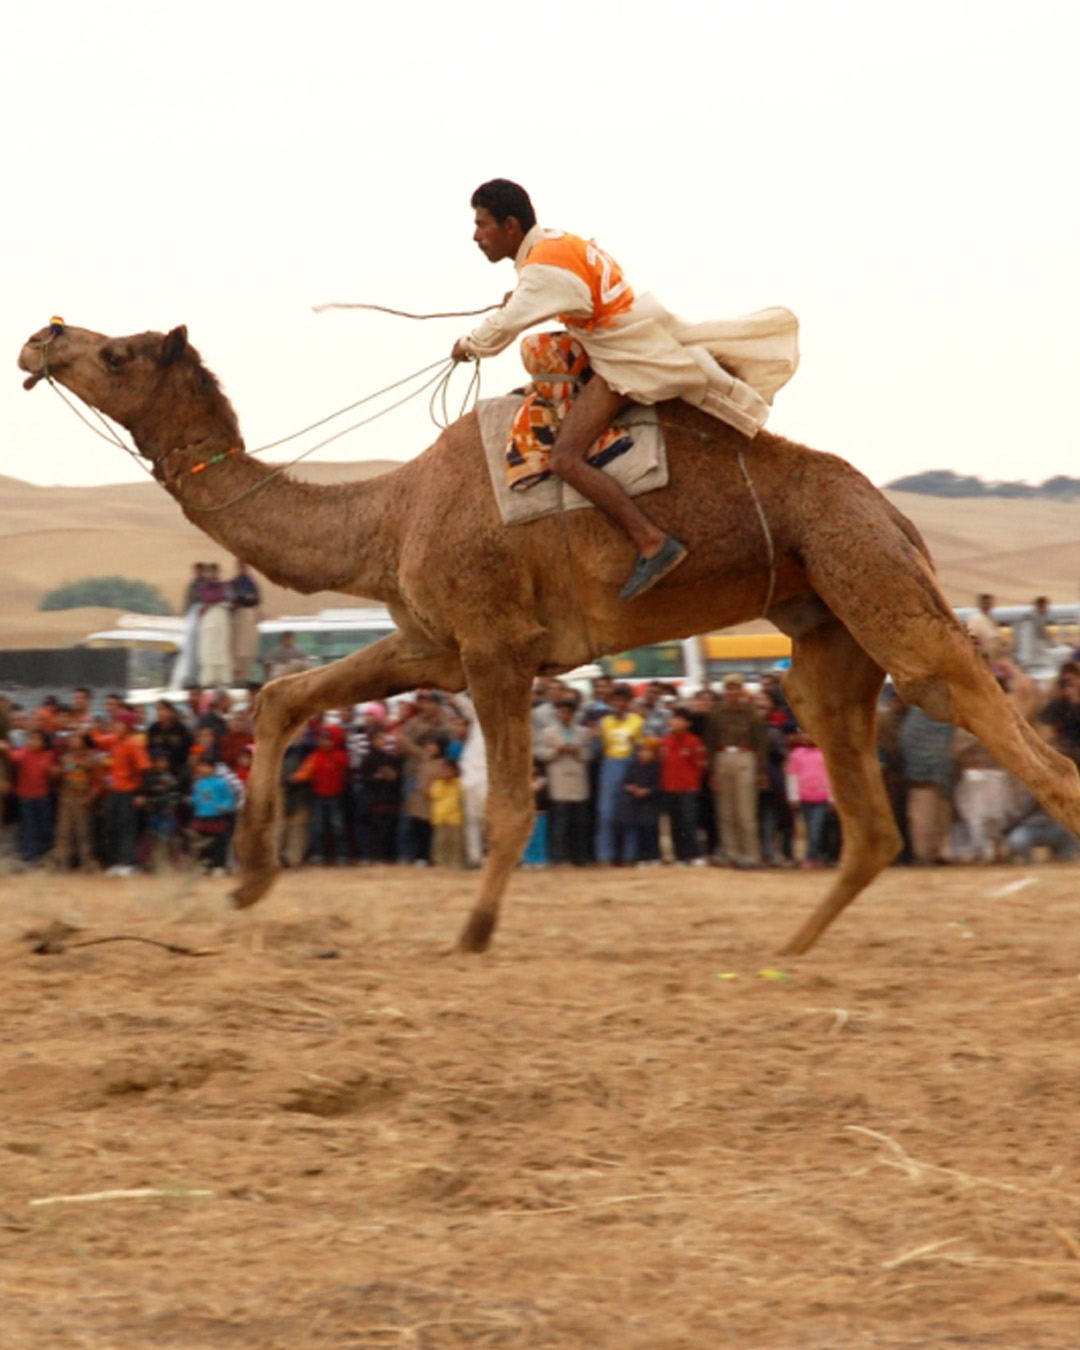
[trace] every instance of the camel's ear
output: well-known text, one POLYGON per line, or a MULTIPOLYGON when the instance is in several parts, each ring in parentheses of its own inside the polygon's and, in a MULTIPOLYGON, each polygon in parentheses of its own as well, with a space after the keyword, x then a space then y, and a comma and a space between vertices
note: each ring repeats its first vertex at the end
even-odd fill
POLYGON ((179 326, 170 332, 165 339, 162 352, 162 365, 170 365, 180 358, 186 349, 187 343, 187 331, 186 326, 179 326))

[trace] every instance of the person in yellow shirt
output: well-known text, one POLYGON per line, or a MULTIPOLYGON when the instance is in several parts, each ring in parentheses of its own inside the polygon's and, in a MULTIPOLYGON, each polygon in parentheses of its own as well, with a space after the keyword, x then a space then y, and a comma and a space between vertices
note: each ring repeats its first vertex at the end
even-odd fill
POLYGON ((458 766, 443 758, 428 790, 430 801, 433 837, 432 848, 432 860, 435 866, 461 868, 465 866, 464 833, 464 801, 458 766))
POLYGON ((630 710, 632 696, 630 688, 624 684, 614 685, 610 698, 612 711, 601 718, 597 730, 601 758, 597 785, 595 853, 598 862, 612 865, 621 854, 618 832, 624 780, 643 730, 644 720, 641 715, 630 710))

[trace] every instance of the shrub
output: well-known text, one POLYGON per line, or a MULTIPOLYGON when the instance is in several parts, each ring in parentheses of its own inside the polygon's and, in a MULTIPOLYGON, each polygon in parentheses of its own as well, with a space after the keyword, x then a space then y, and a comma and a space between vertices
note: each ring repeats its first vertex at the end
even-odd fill
POLYGON ((91 606, 122 609, 137 613, 171 615, 172 609, 158 588, 145 581, 117 576, 102 576, 66 583, 46 593, 39 602, 38 609, 42 611, 54 611, 91 606))

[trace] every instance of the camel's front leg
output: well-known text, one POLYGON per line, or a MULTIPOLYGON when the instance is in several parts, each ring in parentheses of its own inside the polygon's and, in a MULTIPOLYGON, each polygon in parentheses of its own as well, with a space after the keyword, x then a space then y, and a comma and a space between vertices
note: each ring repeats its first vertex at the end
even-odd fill
POLYGON ((489 783, 486 814, 488 851, 481 879, 481 893, 460 937, 459 946, 463 951, 484 952, 496 927, 502 894, 529 838, 535 813, 532 779, 532 747, 531 702, 532 670, 514 666, 502 655, 498 660, 465 660, 468 685, 485 740, 489 783))
POLYGON ((279 678, 260 690, 255 710, 255 749, 245 804, 236 835, 236 852, 242 870, 232 898, 236 908, 246 908, 266 894, 279 872, 276 837, 281 795, 281 762, 288 743, 308 718, 325 710, 367 700, 384 698, 429 684, 454 692, 464 687, 461 666, 455 653, 415 647, 400 633, 392 634, 362 651, 315 670, 279 678))

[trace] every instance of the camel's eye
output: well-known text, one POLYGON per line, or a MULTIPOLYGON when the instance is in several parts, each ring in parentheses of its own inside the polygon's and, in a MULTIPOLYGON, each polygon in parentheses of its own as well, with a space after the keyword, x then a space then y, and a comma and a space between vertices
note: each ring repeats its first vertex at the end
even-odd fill
POLYGON ((108 366, 110 370, 118 370, 123 364, 124 358, 118 353, 109 349, 105 349, 102 354, 104 362, 108 366))

